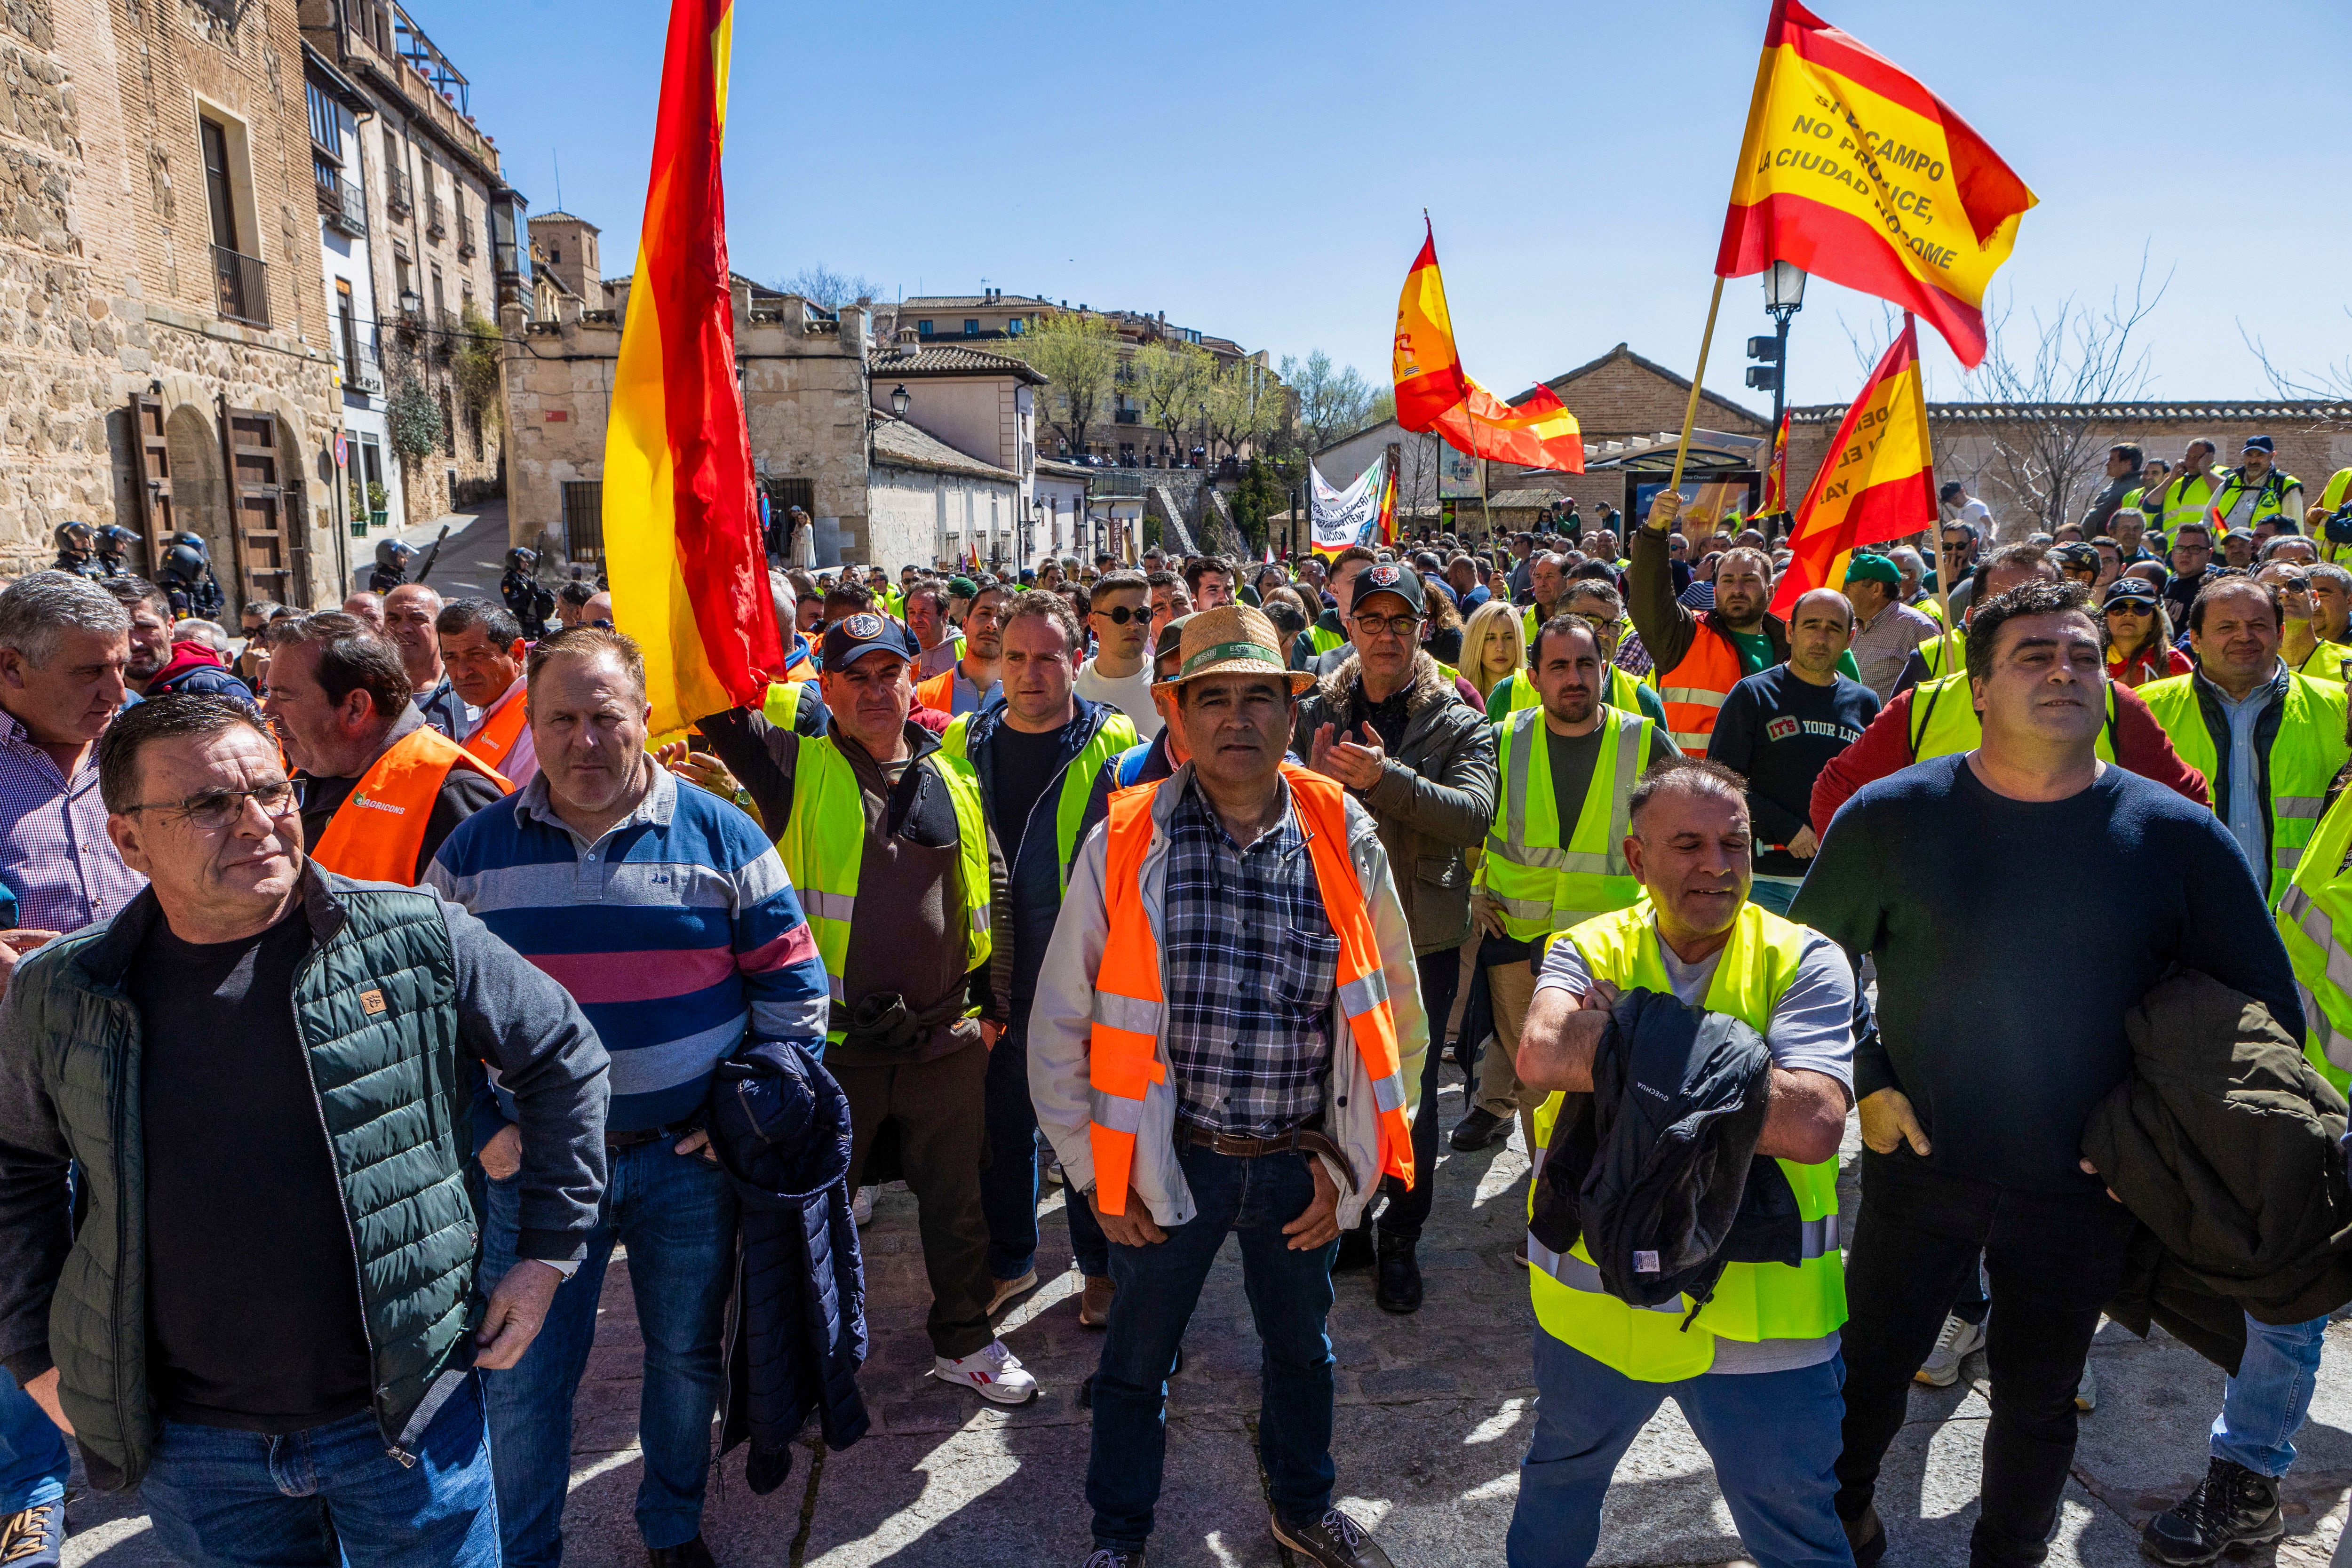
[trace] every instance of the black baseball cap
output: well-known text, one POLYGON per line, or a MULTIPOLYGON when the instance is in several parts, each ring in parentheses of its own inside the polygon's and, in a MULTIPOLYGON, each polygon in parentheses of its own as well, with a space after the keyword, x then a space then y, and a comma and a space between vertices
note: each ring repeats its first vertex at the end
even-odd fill
POLYGON ((1356 575, 1353 583, 1348 612, 1352 615, 1367 596, 1376 594, 1391 594, 1404 599, 1416 617, 1423 615, 1426 606, 1421 577, 1412 567, 1391 561, 1375 563, 1356 575))
POLYGON ((2109 584, 2104 595, 2103 604, 2110 604, 2121 599, 2130 599, 2153 607, 2158 602, 2159 596, 2156 588, 2144 578, 2134 575, 2126 575, 2118 578, 2109 584))
POLYGON ((840 671, 871 652, 881 651, 911 660, 917 651, 910 635, 899 623, 873 611, 859 611, 839 620, 826 629, 823 646, 823 664, 826 670, 840 671))

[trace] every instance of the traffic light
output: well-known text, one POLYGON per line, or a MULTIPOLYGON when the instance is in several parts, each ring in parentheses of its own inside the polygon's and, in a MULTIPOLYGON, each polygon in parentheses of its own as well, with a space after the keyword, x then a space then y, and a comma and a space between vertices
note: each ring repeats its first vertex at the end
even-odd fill
POLYGON ((1778 391, 1781 372, 1781 344, 1778 335, 1767 336, 1751 336, 1747 342, 1747 354, 1750 360, 1763 362, 1749 366, 1746 371, 1745 384, 1751 388, 1765 391, 1778 391))

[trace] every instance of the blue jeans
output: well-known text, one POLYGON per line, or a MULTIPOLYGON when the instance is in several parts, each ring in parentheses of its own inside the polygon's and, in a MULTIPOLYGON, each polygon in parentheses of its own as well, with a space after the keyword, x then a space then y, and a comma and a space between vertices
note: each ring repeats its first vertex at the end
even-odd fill
MULTIPOLYGON (((1033 1268, 1039 1237, 1039 1131, 1027 1078, 1026 1005, 1015 1005, 1016 1018, 990 1050, 984 1093, 989 1155, 980 1175, 982 1211, 989 1233, 988 1268, 992 1280, 1017 1279, 1033 1268)), ((1097 1276, 1108 1273, 1108 1242, 1088 1205, 1074 1197, 1066 1203, 1075 1259, 1084 1274, 1097 1276)))
MULTIPOLYGON (((625 1245, 645 1351, 638 1432, 645 1460, 635 1504, 635 1521, 648 1547, 676 1547, 698 1534, 711 1450, 711 1426, 724 1382, 721 1344, 733 1267, 737 1201, 723 1172, 698 1154, 678 1156, 667 1137, 611 1152, 609 1175, 585 1259, 574 1278, 560 1286, 541 1331, 514 1368, 484 1373, 507 1568, 551 1568, 562 1559, 561 1520, 570 1477, 573 1398, 593 1346, 602 1283, 614 1244, 625 1245)), ((520 1177, 488 1184, 488 1221, 477 1285, 486 1296, 514 1263, 520 1199, 520 1177)))
POLYGON ((2265 1325, 2248 1316, 2245 1350, 2238 1374, 2227 1380, 2222 1408, 2211 1427, 2210 1454, 2273 1479, 2286 1475, 2296 1455, 2292 1437, 2305 1420, 2321 1363, 2326 1317, 2294 1325, 2265 1325))
POLYGON ((1117 1287, 1092 1398, 1092 1448, 1087 1485, 1097 1548, 1138 1550, 1149 1540, 1163 1472, 1165 1379, 1205 1279, 1228 1233, 1238 1236, 1246 1296, 1263 1348, 1259 1454, 1276 1513, 1286 1521, 1311 1523, 1328 1508, 1336 1473, 1330 1452, 1334 1402, 1333 1357, 1327 1328, 1336 1242, 1312 1250, 1292 1250, 1281 1230, 1313 1201, 1314 1183, 1305 1156, 1290 1153, 1248 1158, 1228 1156, 1187 1144, 1179 1147, 1178 1161, 1197 1205, 1197 1215, 1154 1246, 1110 1246, 1110 1271, 1117 1287))
POLYGON ((1717 1482, 1748 1553, 1763 1568, 1852 1568, 1853 1554, 1832 1503, 1838 1485, 1832 1468, 1841 1447, 1843 1363, 1839 1359, 1780 1373, 1706 1374, 1675 1383, 1636 1382, 1537 1328, 1534 1331, 1538 1416, 1506 1542, 1508 1568, 1582 1568, 1597 1546, 1603 1498, 1618 1462, 1664 1400, 1673 1397, 1715 1463, 1717 1482))
POLYGON ((0 1519, 63 1498, 70 1468, 70 1457, 59 1428, 4 1368, 0 1370, 0 1519))
POLYGON ((500 1568, 499 1530, 480 1383, 477 1374, 448 1397, 415 1446, 415 1465, 404 1466, 388 1454, 373 1412, 278 1437, 166 1420, 140 1493, 165 1550, 193 1568, 500 1568))

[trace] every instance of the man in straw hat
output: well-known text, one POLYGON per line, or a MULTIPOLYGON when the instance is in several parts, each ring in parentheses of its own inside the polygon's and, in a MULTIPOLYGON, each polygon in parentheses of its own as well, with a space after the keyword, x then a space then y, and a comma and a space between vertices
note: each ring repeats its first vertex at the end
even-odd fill
POLYGON ((1030 1082, 1041 1125, 1056 1147, 1073 1194, 1091 1205, 1108 1238, 1116 1289, 1093 1396, 1094 1444, 1087 1489, 1097 1568, 1140 1564, 1161 1482, 1165 1379, 1203 1282, 1228 1232, 1236 1234, 1265 1361, 1259 1439, 1276 1540, 1313 1564, 1370 1568, 1389 1561, 1361 1526, 1332 1505, 1333 1356, 1327 1328, 1335 1245, 1388 1177, 1412 1182, 1412 1120, 1427 1032, 1417 990, 1412 937, 1371 816, 1338 782, 1284 762, 1297 699, 1313 677, 1286 670, 1276 631, 1256 608, 1223 605, 1184 624, 1178 670, 1155 691, 1172 693, 1191 758, 1164 781, 1120 793, 1076 857, 1030 1019, 1030 1082))

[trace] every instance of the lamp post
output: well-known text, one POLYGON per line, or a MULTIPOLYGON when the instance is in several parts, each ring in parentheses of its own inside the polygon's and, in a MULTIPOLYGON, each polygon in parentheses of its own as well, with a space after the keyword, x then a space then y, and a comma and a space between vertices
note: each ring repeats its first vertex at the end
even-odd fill
POLYGON ((904 419, 910 399, 907 389, 902 384, 894 387, 888 397, 895 416, 904 419))
MULTIPOLYGON (((1786 346, 1791 317, 1801 310, 1808 274, 1795 264, 1777 259, 1764 270, 1763 279, 1768 312, 1775 319, 1777 344, 1773 412, 1765 460, 1769 466, 1772 458, 1772 444, 1778 442, 1785 406, 1787 370, 1786 346)), ((1781 497, 1784 511, 1788 497, 1781 497)))

